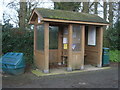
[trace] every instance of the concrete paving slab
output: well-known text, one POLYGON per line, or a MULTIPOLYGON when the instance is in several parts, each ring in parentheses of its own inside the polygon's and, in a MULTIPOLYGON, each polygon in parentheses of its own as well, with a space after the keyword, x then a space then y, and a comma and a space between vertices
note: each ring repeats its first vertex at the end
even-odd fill
POLYGON ((66 68, 62 67, 58 69, 50 69, 50 73, 46 74, 39 70, 38 69, 30 71, 32 72, 32 73, 39 77, 40 76, 46 76, 53 75, 66 74, 76 73, 81 72, 93 71, 106 69, 110 69, 112 67, 100 67, 102 68, 95 67, 91 65, 85 65, 85 69, 83 70, 75 70, 70 72, 66 71, 66 68))

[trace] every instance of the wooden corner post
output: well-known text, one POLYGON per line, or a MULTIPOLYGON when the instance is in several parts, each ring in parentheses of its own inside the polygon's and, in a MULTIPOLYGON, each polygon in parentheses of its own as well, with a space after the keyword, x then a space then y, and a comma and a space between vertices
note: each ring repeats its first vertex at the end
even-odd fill
POLYGON ((69 24, 68 29, 68 64, 67 69, 68 71, 72 71, 72 24, 69 24))
POLYGON ((37 37, 36 39, 37 35, 37 29, 36 31, 37 27, 37 26, 38 25, 34 24, 34 54, 33 59, 34 57, 33 63, 36 64, 36 45, 37 37))
POLYGON ((44 58, 45 62, 44 60, 45 64, 44 62, 45 66, 44 64, 44 71, 43 69, 44 73, 49 73, 49 23, 45 22, 44 25, 44 58))
POLYGON ((80 41, 81 45, 81 52, 82 56, 81 54, 81 61, 82 59, 81 64, 81 68, 79 69, 84 69, 84 56, 85 44, 85 25, 82 25, 81 32, 81 43, 80 41))
POLYGON ((103 42, 103 27, 101 27, 97 30, 99 30, 99 37, 98 41, 99 39, 98 46, 98 59, 97 66, 100 67, 102 66, 102 54, 103 42))
POLYGON ((36 45, 36 41, 37 39, 36 40, 37 34, 37 29, 36 31, 37 25, 34 25, 34 54, 35 56, 36 45))

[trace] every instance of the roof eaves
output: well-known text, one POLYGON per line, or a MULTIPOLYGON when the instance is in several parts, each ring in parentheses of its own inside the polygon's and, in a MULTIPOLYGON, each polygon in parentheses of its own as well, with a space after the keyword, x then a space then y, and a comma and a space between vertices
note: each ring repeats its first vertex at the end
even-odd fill
POLYGON ((108 23, 104 23, 94 22, 89 22, 85 21, 87 22, 83 21, 76 21, 72 20, 74 21, 69 20, 57 19, 45 18, 43 18, 43 21, 47 21, 51 22, 49 21, 54 22, 58 22, 71 23, 84 24, 99 25, 104 25, 102 26, 109 25, 108 23))
POLYGON ((55 18, 43 17, 46 19, 54 19, 61 20, 74 21, 86 22, 90 22, 97 23, 109 24, 109 22, 105 21, 107 22, 99 22, 93 21, 89 21, 77 20, 71 20, 65 19, 55 18))

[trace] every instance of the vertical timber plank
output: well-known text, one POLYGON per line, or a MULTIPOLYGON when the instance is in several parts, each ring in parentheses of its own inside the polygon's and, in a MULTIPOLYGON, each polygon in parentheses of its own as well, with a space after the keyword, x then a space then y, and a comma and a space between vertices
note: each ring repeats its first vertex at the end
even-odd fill
POLYGON ((68 71, 72 71, 72 24, 69 24, 68 29, 68 64, 67 69, 68 71))
POLYGON ((49 23, 45 22, 44 25, 44 56, 45 58, 44 63, 45 61, 44 69, 44 73, 49 73, 49 23))

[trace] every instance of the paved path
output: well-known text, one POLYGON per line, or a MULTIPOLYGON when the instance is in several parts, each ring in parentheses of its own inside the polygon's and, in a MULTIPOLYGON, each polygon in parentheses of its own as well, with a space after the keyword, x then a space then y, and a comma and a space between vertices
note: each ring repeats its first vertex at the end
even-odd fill
POLYGON ((118 88, 118 69, 117 65, 112 65, 110 69, 108 69, 96 71, 81 72, 77 73, 62 75, 58 75, 48 76, 38 77, 31 73, 26 73, 22 75, 18 76, 3 75, 3 87, 8 88, 20 88, 18 87, 23 88, 118 88))

